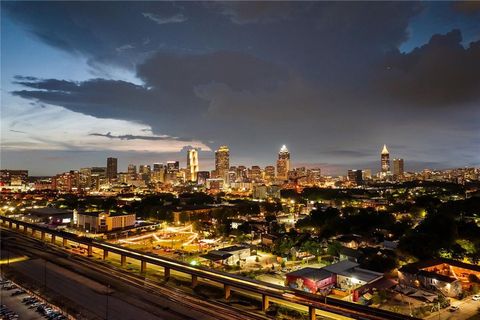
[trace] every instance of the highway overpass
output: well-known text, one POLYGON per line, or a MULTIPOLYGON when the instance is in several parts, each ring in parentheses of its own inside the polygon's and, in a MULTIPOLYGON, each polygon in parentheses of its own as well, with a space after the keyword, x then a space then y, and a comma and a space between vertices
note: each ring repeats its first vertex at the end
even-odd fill
POLYGON ((148 264, 164 267, 164 279, 169 281, 171 269, 191 276, 191 283, 194 288, 198 283, 198 278, 207 279, 222 284, 224 289, 224 298, 229 300, 232 290, 239 289, 258 294, 262 297, 262 310, 267 311, 271 298, 308 307, 309 313, 309 319, 316 319, 316 309, 337 314, 339 319, 349 318, 378 320, 389 319, 395 320, 400 319, 417 319, 415 318, 383 310, 360 305, 345 301, 331 298, 324 298, 317 295, 305 293, 288 289, 288 288, 250 279, 236 275, 199 266, 195 266, 175 260, 123 247, 62 231, 54 230, 8 217, 0 216, 0 222, 4 227, 33 236, 37 235, 42 241, 46 241, 46 235, 49 235, 52 244, 56 244, 58 239, 62 239, 63 246, 67 246, 68 241, 86 246, 89 256, 91 256, 94 248, 102 250, 104 259, 108 257, 108 253, 114 253, 120 256, 121 265, 125 267, 127 259, 134 259, 140 261, 141 272, 146 272, 148 264))

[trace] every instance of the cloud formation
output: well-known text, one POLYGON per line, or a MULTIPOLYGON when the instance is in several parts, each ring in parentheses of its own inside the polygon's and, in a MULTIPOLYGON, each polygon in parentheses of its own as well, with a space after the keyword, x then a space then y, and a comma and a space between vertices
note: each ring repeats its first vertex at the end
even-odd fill
POLYGON ((411 104, 433 106, 437 107, 444 106, 455 106, 460 103, 478 101, 480 97, 480 41, 472 42, 466 49, 461 45, 462 37, 460 30, 453 30, 445 35, 435 34, 428 43, 408 53, 402 53, 398 50, 388 55, 383 66, 384 71, 379 80, 381 87, 389 94, 397 99, 411 104))
POLYGON ((161 15, 148 12, 143 12, 142 15, 160 25, 174 23, 180 23, 184 22, 188 20, 188 18, 181 13, 179 13, 169 16, 163 16, 161 15))
POLYGON ((16 87, 11 94, 43 104, 60 106, 68 110, 101 119, 117 119, 151 128, 151 135, 104 128, 88 131, 89 137, 109 142, 153 142, 171 138, 179 143, 192 140, 211 148, 227 143, 232 149, 232 159, 248 159, 271 165, 279 147, 286 142, 294 157, 294 162, 335 163, 339 165, 375 163, 382 144, 405 146, 393 149, 400 156, 423 163, 446 163, 453 160, 442 148, 436 149, 431 145, 454 146, 463 150, 461 163, 479 163, 480 159, 472 150, 478 145, 478 128, 467 123, 480 121, 479 104, 479 40, 462 47, 460 31, 442 32, 427 30, 432 36, 428 43, 419 43, 417 49, 402 54, 397 48, 410 37, 409 22, 430 3, 392 2, 369 3, 235 2, 180 5, 176 3, 145 3, 114 7, 109 3, 53 3, 49 7, 19 3, 1 3, 11 20, 25 27, 38 41, 71 54, 86 58, 90 66, 98 72, 94 79, 79 81, 60 76, 43 79, 27 72, 12 79, 16 87), (121 81, 100 76, 102 70, 114 66, 124 68, 136 81, 121 81))
POLYGON ((137 135, 128 134, 120 135, 113 135, 109 132, 105 134, 97 133, 91 133, 88 135, 92 136, 105 137, 110 139, 131 140, 148 140, 152 141, 165 140, 180 140, 176 137, 172 137, 167 135, 159 136, 153 135, 155 136, 137 135))

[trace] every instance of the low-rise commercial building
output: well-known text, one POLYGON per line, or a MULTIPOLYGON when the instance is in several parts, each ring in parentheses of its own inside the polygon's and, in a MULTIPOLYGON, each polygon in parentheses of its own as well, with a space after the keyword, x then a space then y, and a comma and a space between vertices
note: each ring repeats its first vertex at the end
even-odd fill
POLYGON ((359 264, 348 260, 346 260, 321 268, 305 268, 286 274, 286 286, 298 290, 325 295, 329 294, 330 290, 335 289, 336 293, 346 296, 352 294, 353 301, 357 301, 360 295, 358 290, 364 286, 370 284, 383 278, 384 274, 361 268, 359 268, 359 264))
POLYGON ((336 283, 336 275, 328 271, 324 270, 320 268, 304 268, 299 270, 291 272, 286 275, 286 281, 285 285, 290 288, 311 293, 316 294, 316 293, 325 292, 326 295, 336 283))
POLYGON ((469 289, 473 284, 471 280, 474 277, 480 280, 480 266, 447 259, 431 259, 433 260, 422 261, 402 266, 398 272, 399 283, 403 285, 435 291, 439 290, 448 297, 458 297, 465 289, 469 289))
POLYGON ((134 226, 136 222, 136 216, 134 213, 130 214, 122 212, 106 212, 102 211, 86 212, 79 212, 75 209, 73 216, 73 225, 78 228, 91 232, 106 232, 114 230, 123 229, 134 226))

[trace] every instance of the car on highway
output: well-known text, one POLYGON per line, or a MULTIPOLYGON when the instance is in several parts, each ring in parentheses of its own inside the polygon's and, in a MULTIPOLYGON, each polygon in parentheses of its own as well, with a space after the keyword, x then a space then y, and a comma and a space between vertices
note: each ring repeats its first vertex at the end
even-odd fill
POLYGON ((472 300, 476 301, 480 301, 480 294, 477 294, 473 296, 472 299, 472 300))
POLYGON ((448 310, 451 312, 457 312, 459 309, 459 307, 457 306, 451 306, 448 310))

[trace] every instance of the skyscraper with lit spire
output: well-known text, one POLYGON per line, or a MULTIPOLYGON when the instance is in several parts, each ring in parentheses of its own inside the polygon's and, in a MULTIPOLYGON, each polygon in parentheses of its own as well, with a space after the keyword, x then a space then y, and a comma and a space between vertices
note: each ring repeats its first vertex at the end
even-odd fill
POLYGON ((383 148, 381 152, 381 173, 384 175, 386 175, 390 173, 390 167, 389 152, 385 144, 384 144, 383 148))
POLYGON ((277 179, 280 180, 287 180, 288 178, 288 173, 290 169, 290 154, 288 150, 285 145, 283 145, 278 155, 277 166, 277 179))

